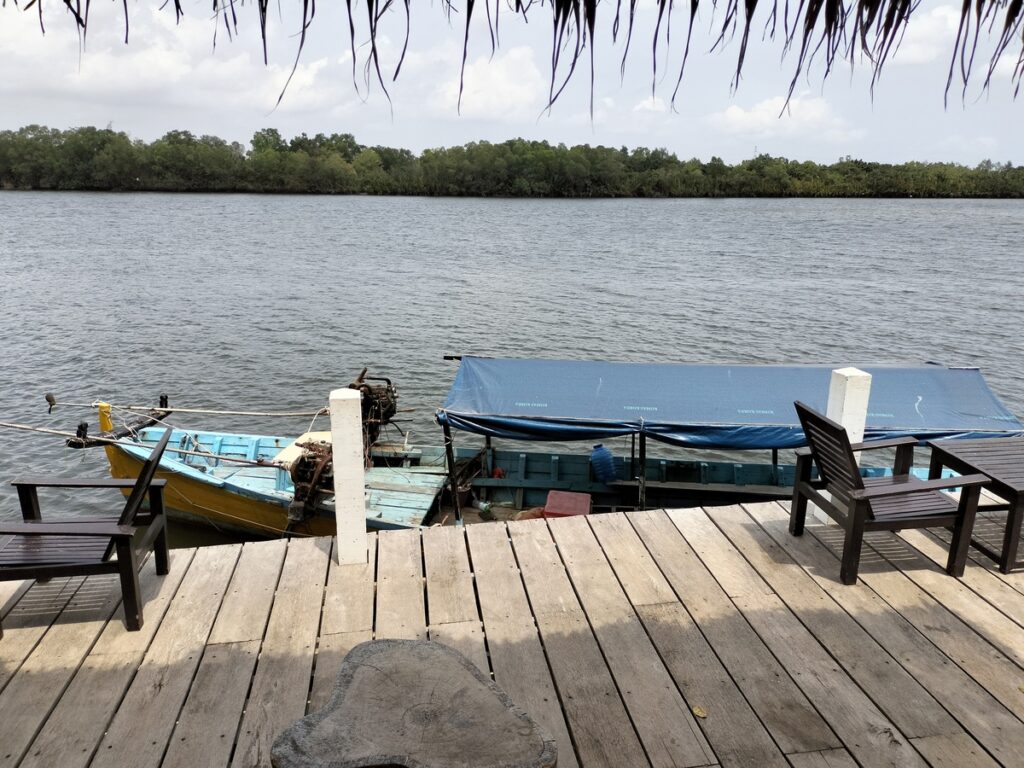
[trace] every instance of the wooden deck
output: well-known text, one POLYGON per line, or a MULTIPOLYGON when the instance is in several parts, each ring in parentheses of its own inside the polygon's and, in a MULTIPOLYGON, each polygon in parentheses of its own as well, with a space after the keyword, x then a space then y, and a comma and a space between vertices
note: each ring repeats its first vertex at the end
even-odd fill
POLYGON ((145 627, 132 634, 122 628, 117 583, 108 578, 57 580, 41 585, 0 584, 5 637, 0 641, 0 766, 266 766, 272 741, 287 724, 323 705, 346 650, 371 637, 431 638, 456 646, 492 676, 559 741, 559 766, 785 766, 817 768, 852 766, 1020 766, 1024 755, 1024 571, 1003 576, 979 556, 959 582, 941 573, 945 544, 929 532, 872 535, 855 588, 838 584, 838 530, 812 525, 801 540, 787 535, 785 507, 767 503, 732 507, 601 515, 584 518, 382 532, 373 537, 369 565, 338 567, 330 559, 330 539, 301 539, 174 551, 170 576, 155 577, 151 563, 144 568, 145 627))

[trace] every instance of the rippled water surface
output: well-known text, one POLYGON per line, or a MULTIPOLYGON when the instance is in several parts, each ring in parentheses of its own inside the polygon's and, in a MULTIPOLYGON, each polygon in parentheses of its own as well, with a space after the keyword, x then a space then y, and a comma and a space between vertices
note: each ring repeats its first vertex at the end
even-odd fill
MULTIPOLYGON (((1024 332, 1020 202, 791 200, 535 201, 349 197, 296 197, 0 193, 0 420, 71 430, 91 411, 63 408, 48 417, 43 394, 80 402, 151 403, 163 392, 181 406, 265 410, 320 406, 331 388, 346 385, 363 366, 397 381, 413 441, 439 443, 431 412, 442 402, 456 368, 442 356, 461 353, 674 362, 938 362, 981 366, 990 384, 1017 415, 1024 415, 1024 332)), ((17 517, 16 500, 6 481, 28 471, 107 474, 102 452, 66 450, 59 438, 0 429, 0 517, 17 517)), ((308 420, 177 418, 184 425, 288 435, 305 430, 308 420)))

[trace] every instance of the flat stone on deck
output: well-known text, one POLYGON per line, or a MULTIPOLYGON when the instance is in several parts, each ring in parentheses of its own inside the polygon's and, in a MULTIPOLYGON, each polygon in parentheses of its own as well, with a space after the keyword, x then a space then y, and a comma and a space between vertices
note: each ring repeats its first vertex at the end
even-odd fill
POLYGON ((460 653, 440 643, 414 640, 378 640, 359 644, 344 659, 331 700, 323 710, 293 723, 274 743, 271 757, 274 768, 366 768, 376 766, 404 766, 408 768, 460 767, 550 768, 556 763, 556 742, 546 737, 534 721, 460 653))

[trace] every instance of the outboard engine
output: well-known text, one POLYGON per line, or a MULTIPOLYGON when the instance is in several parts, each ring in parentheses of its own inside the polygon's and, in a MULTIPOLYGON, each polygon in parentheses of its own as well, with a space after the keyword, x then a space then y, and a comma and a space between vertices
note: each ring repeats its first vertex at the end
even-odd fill
POLYGON ((381 428, 389 422, 397 412, 397 391, 389 378, 366 377, 368 369, 364 368, 355 381, 348 387, 359 390, 362 394, 362 419, 364 435, 364 447, 368 452, 370 446, 377 441, 381 428), (368 382, 383 382, 379 384, 372 384, 368 382))
MULTIPOLYGON (((332 446, 330 442, 309 440, 295 443, 303 452, 286 464, 295 490, 288 514, 288 529, 312 516, 323 499, 334 495, 332 446)), ((368 461, 371 447, 379 437, 381 430, 397 412, 397 391, 390 379, 365 376, 368 369, 364 369, 349 387, 361 391, 363 442, 365 455, 368 461)))
POLYGON ((317 507, 324 497, 333 495, 333 460, 331 443, 323 441, 310 442, 298 445, 303 449, 301 454, 288 468, 294 488, 294 497, 289 507, 288 516, 288 528, 300 523, 314 514, 317 507))

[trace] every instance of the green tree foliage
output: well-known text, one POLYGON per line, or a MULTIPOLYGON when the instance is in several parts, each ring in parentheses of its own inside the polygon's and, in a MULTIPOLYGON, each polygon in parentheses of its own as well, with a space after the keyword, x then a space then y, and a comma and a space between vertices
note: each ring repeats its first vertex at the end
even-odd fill
POLYGON ((274 128, 255 132, 248 148, 211 136, 195 136, 187 131, 171 131, 149 144, 112 130, 86 127, 62 131, 31 124, 16 131, 0 131, 0 187, 9 189, 126 190, 340 194, 405 194, 443 196, 567 197, 973 197, 1024 198, 1024 167, 987 160, 973 168, 951 163, 880 164, 844 157, 829 166, 763 154, 730 167, 721 158, 681 160, 664 149, 568 146, 518 139, 496 144, 484 142, 427 150, 418 156, 406 149, 360 145, 351 133, 302 135, 287 140, 274 128))

